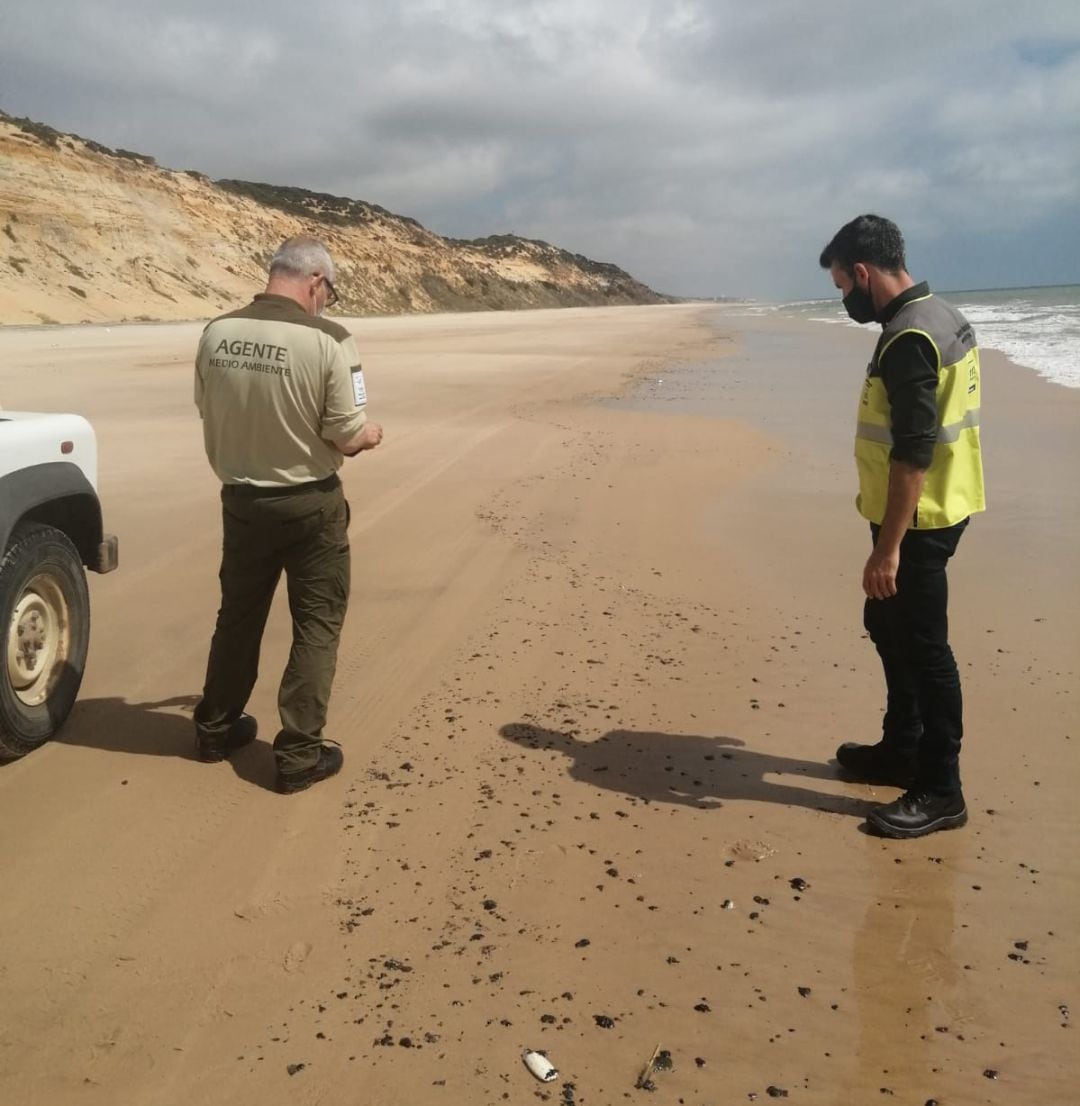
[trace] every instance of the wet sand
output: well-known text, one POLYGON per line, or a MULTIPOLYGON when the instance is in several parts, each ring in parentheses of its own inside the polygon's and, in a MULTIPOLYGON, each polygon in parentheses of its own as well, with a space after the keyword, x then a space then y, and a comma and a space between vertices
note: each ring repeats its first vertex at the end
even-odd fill
POLYGON ((912 842, 885 842, 861 831, 865 809, 897 792, 839 782, 829 761, 839 740, 875 738, 884 695, 876 657, 861 630, 860 574, 869 538, 852 505, 851 418, 869 334, 684 306, 355 321, 374 417, 386 425, 386 445, 343 470, 353 511, 354 597, 342 644, 329 731, 346 749, 343 776, 294 798, 271 793, 276 681, 288 646, 287 610, 275 604, 254 701, 261 740, 226 765, 193 762, 190 723, 216 604, 219 521, 189 388, 195 325, 0 332, 0 401, 7 407, 82 411, 98 428, 106 523, 121 536, 121 571, 91 582, 94 626, 84 693, 60 740, 1 771, 0 1101, 43 1104, 332 1103, 664 1102, 714 1106, 727 1102, 1072 1103, 1080 1071, 1074 1040, 1080 874, 1074 839, 1080 596, 1076 573, 1080 396, 986 354, 984 428, 991 510, 968 529, 952 570, 952 636, 966 685, 968 828, 912 842), (519 1061, 524 1047, 547 1050, 562 1079, 542 1086, 519 1061), (658 1043, 673 1059, 651 1096, 633 1085, 658 1043))

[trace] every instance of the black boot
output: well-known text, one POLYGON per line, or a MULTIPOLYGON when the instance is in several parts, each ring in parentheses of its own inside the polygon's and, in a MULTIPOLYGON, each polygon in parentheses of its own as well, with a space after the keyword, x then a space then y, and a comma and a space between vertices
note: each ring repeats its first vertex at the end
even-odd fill
POLYGON ((854 781, 908 788, 914 783, 917 765, 915 752, 898 752, 884 741, 871 746, 850 742, 841 745, 836 752, 836 759, 846 777, 854 781))
POLYGON ((964 797, 960 791, 947 794, 940 794, 923 790, 911 790, 892 803, 874 809, 867 815, 867 822, 874 831, 884 836, 896 838, 908 838, 917 837, 941 830, 962 827, 968 819, 964 797))
POLYGON ((284 794, 292 794, 306 789, 316 783, 336 775, 343 765, 343 753, 338 746, 330 744, 322 744, 317 762, 311 768, 289 773, 278 773, 277 782, 277 790, 284 794))
POLYGON ((196 756, 203 762, 220 762, 239 749, 253 742, 257 735, 257 722, 254 717, 245 713, 233 722, 223 736, 211 736, 201 732, 196 723, 196 756))

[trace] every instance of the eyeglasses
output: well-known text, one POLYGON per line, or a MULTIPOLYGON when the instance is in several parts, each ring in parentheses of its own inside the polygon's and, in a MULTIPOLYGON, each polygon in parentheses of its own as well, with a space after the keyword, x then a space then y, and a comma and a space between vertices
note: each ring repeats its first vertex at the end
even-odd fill
POLYGON ((326 304, 327 307, 332 307, 336 305, 340 302, 340 298, 332 282, 324 275, 322 278, 327 286, 329 293, 326 304))

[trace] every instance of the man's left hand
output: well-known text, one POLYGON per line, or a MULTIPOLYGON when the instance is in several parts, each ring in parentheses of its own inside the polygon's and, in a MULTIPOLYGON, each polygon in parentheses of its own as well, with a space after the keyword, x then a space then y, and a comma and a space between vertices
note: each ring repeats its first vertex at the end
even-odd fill
POLYGON ((896 595, 897 591, 896 580, 900 559, 899 550, 881 552, 876 547, 866 563, 863 574, 863 590, 867 597, 874 599, 886 599, 896 595))

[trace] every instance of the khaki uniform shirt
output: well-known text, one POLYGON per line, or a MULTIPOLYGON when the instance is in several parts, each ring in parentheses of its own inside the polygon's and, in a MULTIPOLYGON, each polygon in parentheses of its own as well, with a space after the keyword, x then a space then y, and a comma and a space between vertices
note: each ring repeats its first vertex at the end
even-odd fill
POLYGON ((309 315, 291 298, 266 293, 257 295, 250 305, 210 321, 201 336, 196 359, 194 395, 203 423, 206 452, 212 468, 224 484, 283 486, 321 480, 335 473, 345 459, 333 443, 346 441, 357 433, 365 421, 366 392, 357 349, 350 333, 335 321, 309 315))

